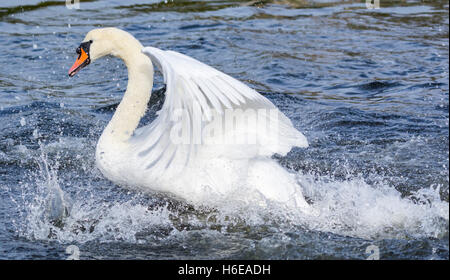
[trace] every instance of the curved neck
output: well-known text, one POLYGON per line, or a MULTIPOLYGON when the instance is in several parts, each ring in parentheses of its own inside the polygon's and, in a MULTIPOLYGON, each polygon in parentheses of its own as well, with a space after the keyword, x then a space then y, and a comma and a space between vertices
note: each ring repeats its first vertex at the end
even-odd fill
POLYGON ((125 53, 118 53, 115 55, 124 60, 128 70, 128 83, 126 91, 111 120, 103 132, 99 142, 107 142, 117 144, 123 144, 129 139, 138 125, 140 120, 145 113, 150 96, 153 83, 153 66, 149 58, 145 55, 141 53, 140 47, 138 50, 130 50, 125 53))

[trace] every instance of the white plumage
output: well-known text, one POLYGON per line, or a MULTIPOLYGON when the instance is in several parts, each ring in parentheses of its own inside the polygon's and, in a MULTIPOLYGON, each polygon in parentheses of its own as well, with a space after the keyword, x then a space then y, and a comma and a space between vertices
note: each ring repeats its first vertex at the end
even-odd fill
POLYGON ((129 82, 126 92, 111 121, 103 132, 97 147, 97 165, 106 177, 126 187, 149 191, 165 192, 193 203, 207 204, 224 199, 238 199, 253 203, 270 200, 306 210, 310 207, 305 201, 293 176, 270 157, 275 153, 285 155, 294 146, 307 147, 308 143, 303 134, 293 127, 289 119, 266 98, 243 83, 195 59, 173 51, 166 51, 151 47, 142 48, 141 44, 128 33, 114 28, 92 30, 86 37, 85 41, 92 40, 90 53, 92 61, 106 54, 113 54, 123 59, 128 68, 129 82), (166 86, 166 99, 157 117, 150 125, 135 129, 145 111, 153 81, 153 64, 162 72, 166 86))

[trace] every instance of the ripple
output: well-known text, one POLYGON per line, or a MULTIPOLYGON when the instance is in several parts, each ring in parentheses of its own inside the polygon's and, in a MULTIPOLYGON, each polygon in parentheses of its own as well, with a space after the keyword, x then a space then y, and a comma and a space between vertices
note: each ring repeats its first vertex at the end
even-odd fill
MULTIPOLYGON (((170 259, 198 258, 279 259, 365 259, 368 244, 377 244, 387 259, 448 259, 449 144, 448 127, 448 1, 435 1, 427 3, 384 1, 380 10, 367 10, 363 2, 316 1, 154 1, 143 5, 140 1, 81 1, 81 11, 65 9, 64 2, 30 0, 20 6, 11 2, 0 4, 0 43, 2 72, 0 76, 0 221, 4 227, 0 229, 1 251, 4 258, 66 258, 65 246, 76 243, 83 252, 82 257, 93 259, 115 258, 170 259), (250 209, 229 202, 214 209, 199 209, 157 194, 150 196, 124 190, 105 179, 95 167, 95 148, 97 140, 126 88, 127 80, 125 65, 115 57, 97 61, 69 80, 66 72, 75 58, 75 49, 88 30, 102 26, 115 26, 131 32, 146 45, 179 51, 196 58, 252 86, 276 104, 309 139, 309 149, 293 149, 286 157, 274 156, 281 164, 296 174, 310 202, 322 212, 317 220, 284 211, 280 205, 250 209), (59 207, 67 201, 71 207, 59 207), (58 195, 60 189, 67 197, 58 195)), ((164 100, 163 78, 157 74, 147 116, 140 122, 142 126, 154 119, 164 100)))

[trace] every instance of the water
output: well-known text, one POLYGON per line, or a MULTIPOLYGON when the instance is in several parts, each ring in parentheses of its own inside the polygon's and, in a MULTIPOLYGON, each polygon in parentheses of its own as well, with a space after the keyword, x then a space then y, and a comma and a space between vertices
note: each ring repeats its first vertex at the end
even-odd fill
MULTIPOLYGON (((381 1, 381 10, 367 10, 364 1, 174 1, 141 3, 134 1, 81 1, 79 10, 67 9, 63 2, 29 2, 3 1, 0 5, 0 179, 0 259, 38 258, 65 259, 68 245, 79 246, 80 258, 93 259, 241 258, 260 259, 366 259, 368 245, 378 245, 381 259, 449 259, 449 82, 449 7, 447 1, 381 1), (307 199, 321 214, 315 219, 286 211, 278 205, 246 208, 236 203, 228 203, 217 209, 199 209, 158 195, 150 196, 125 190, 105 179, 95 167, 94 156, 96 142, 113 113, 103 107, 119 102, 127 82, 126 69, 120 60, 112 58, 97 61, 72 78, 67 78, 67 71, 75 59, 75 49, 90 29, 102 26, 114 26, 129 31, 145 45, 174 50, 190 55, 243 81, 262 93, 278 106, 309 139, 310 148, 295 149, 285 157, 276 157, 282 165, 296 173, 307 199)), ((155 83, 151 109, 146 120, 150 120, 163 100, 162 79, 158 77, 155 83)))

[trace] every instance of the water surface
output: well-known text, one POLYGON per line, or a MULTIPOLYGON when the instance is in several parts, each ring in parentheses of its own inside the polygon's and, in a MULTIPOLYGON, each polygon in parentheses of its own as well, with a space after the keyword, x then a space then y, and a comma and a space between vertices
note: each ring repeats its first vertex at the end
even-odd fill
MULTIPOLYGON (((67 257, 65 250, 71 244, 79 246, 81 259, 183 259, 187 258, 214 259, 367 259, 366 247, 373 244, 379 247, 381 259, 449 259, 448 219, 449 215, 449 12, 448 1, 381 1, 381 9, 368 10, 364 1, 150 1, 81 1, 79 10, 65 8, 64 1, 1 1, 0 7, 0 198, 0 259, 63 259, 67 257), (285 157, 275 157, 283 166, 295 173, 306 197, 321 214, 315 218, 285 212, 277 207, 243 209, 231 203, 219 209, 200 209, 160 196, 150 196, 125 190, 105 179, 95 167, 94 157, 96 141, 112 115, 112 111, 100 109, 120 101, 127 84, 126 68, 121 61, 112 57, 97 61, 72 78, 67 78, 67 71, 74 61, 76 48, 90 29, 108 26, 119 27, 131 33, 145 45, 182 52, 206 63, 246 83, 263 94, 279 107, 308 138, 311 147, 305 149, 295 148, 285 157), (62 203, 68 204, 67 217, 59 221, 53 219, 62 203)), ((155 82, 151 108, 147 120, 151 120, 163 100, 162 78, 158 77, 155 82)))

